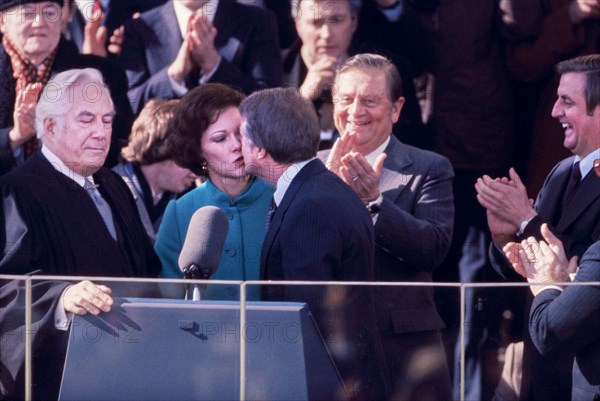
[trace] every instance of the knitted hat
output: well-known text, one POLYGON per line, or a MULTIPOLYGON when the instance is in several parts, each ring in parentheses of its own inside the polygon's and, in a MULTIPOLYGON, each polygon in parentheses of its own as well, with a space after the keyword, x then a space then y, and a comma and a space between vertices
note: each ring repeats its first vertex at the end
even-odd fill
POLYGON ((63 6, 64 2, 63 0, 0 0, 0 11, 5 11, 12 8, 17 6, 26 4, 35 3, 52 2, 57 4, 61 7, 63 6))

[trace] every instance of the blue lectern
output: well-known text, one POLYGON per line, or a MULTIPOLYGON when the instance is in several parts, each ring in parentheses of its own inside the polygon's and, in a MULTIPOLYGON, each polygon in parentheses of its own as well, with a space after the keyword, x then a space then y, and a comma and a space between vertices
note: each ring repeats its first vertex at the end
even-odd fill
POLYGON ((240 328, 240 307, 238 302, 193 301, 154 299, 117 298, 112 311, 108 314, 76 316, 72 323, 59 400, 239 400, 240 382, 240 339, 242 334, 246 340, 246 399, 251 400, 328 400, 339 398, 344 392, 340 377, 306 304, 298 303, 247 302, 246 327, 240 328))

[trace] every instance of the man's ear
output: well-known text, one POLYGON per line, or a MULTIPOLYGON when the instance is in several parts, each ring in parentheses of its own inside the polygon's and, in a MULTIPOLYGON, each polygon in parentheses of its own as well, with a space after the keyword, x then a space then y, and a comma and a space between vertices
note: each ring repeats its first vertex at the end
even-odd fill
POLYGON ((405 98, 403 97, 399 97, 392 105, 392 116, 391 116, 393 123, 396 123, 399 119, 401 112, 402 109, 405 102, 405 98))
POLYGON ((268 153, 266 149, 264 148, 257 147, 257 155, 258 159, 263 159, 267 157, 268 155, 268 153))
POLYGON ((6 24, 5 19, 6 17, 3 11, 0 11, 0 31, 2 34, 6 34, 6 30, 5 25, 6 24))
POLYGON ((51 118, 45 118, 43 122, 44 136, 52 136, 57 133, 56 132, 57 126, 55 119, 51 118))

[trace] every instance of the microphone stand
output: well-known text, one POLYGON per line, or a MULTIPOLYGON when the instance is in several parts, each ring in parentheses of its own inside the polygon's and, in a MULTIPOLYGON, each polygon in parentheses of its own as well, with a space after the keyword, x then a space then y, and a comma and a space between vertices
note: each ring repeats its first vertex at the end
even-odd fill
MULTIPOLYGON (((184 279, 201 280, 208 280, 210 276, 210 269, 203 269, 198 266, 192 263, 189 267, 183 269, 184 279)), ((201 299, 200 285, 197 283, 192 283, 192 301, 200 301, 201 299)), ((185 300, 189 299, 189 284, 186 287, 185 300)))

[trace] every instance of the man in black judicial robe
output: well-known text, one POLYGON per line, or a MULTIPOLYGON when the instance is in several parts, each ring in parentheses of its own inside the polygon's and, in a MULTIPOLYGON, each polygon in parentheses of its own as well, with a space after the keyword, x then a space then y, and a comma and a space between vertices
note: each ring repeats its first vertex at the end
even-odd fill
MULTIPOLYGON (((23 275, 35 274, 71 276, 156 277, 160 269, 160 263, 147 236, 128 188, 117 175, 102 167, 110 144, 111 126, 114 108, 100 74, 96 69, 68 70, 59 74, 48 83, 37 105, 36 114, 40 120, 38 132, 42 131, 43 148, 19 167, 0 179, 1 207, 0 245, 4 250, 0 264, 0 274, 23 275), (84 186, 86 181, 92 181, 100 195, 109 206, 112 216, 105 217, 84 186), (103 96, 95 102, 86 101, 80 90, 91 84, 101 87, 103 96), (63 96, 57 101, 46 93, 51 84, 70 90, 73 97, 63 96), (112 224, 105 222, 105 218, 112 220, 112 224)), ((152 295, 136 284, 128 283, 121 286, 110 284, 111 288, 87 280, 72 285, 68 282, 48 281, 34 281, 32 286, 33 360, 33 399, 57 399, 68 336, 71 312, 79 314, 109 312, 113 296, 135 296, 152 295)), ((25 285, 23 280, 2 281, 0 289, 0 374, 0 399, 22 399, 24 390, 25 308, 25 285)))

